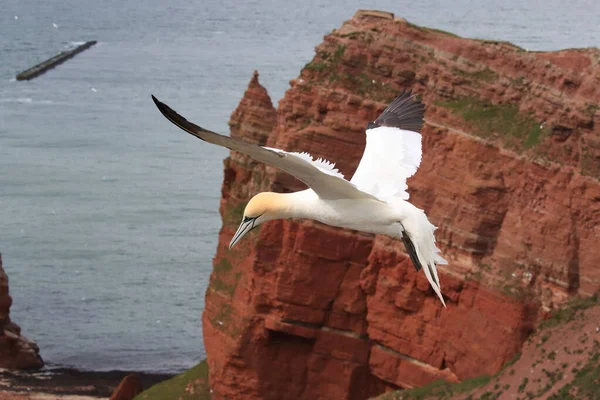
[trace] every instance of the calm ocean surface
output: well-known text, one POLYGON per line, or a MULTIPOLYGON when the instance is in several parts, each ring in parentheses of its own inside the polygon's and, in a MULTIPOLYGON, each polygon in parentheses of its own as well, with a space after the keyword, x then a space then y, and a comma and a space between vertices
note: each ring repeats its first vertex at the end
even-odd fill
POLYGON ((203 144, 176 129, 159 114, 150 99, 151 92, 188 117, 218 131, 227 132, 229 119, 256 68, 275 103, 282 97, 290 81, 313 56, 313 50, 326 34, 363 7, 387 10, 418 24, 450 31, 463 36, 507 40, 534 51, 600 45, 600 2, 595 0, 557 1, 464 1, 348 1, 325 5, 311 1, 182 1, 2 0, 0 19, 0 244, 13 298, 12 319, 22 326, 24 335, 38 342, 43 357, 49 363, 95 370, 128 369, 151 371, 179 371, 204 358, 200 318, 220 224, 218 209, 224 150, 203 144), (77 43, 94 39, 100 44, 31 82, 14 82, 15 74, 77 43))

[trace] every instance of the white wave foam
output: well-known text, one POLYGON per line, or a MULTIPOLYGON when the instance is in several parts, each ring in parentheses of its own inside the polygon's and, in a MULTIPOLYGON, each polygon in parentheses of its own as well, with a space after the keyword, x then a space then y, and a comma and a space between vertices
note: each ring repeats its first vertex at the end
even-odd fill
POLYGON ((70 41, 63 47, 68 48, 74 48, 78 46, 82 45, 86 43, 85 41, 70 41))
POLYGON ((29 97, 21 97, 17 98, 0 98, 0 103, 11 103, 30 104, 51 104, 55 103, 51 100, 35 100, 29 97))

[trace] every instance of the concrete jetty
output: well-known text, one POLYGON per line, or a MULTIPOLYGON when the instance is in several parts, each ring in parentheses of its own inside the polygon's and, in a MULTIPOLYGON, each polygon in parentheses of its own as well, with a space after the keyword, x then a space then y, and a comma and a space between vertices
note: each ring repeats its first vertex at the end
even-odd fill
POLYGON ((28 69, 18 74, 16 77, 17 81, 29 80, 33 79, 80 53, 89 48, 97 43, 94 39, 93 41, 89 41, 73 49, 59 53, 51 58, 28 69))

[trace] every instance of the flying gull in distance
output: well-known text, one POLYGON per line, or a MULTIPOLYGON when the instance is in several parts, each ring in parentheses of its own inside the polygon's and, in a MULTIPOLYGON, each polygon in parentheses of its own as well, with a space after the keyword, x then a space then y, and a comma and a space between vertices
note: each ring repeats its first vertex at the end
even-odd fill
POLYGON ((421 131, 425 106, 409 91, 400 94, 375 121, 369 123, 366 128, 366 146, 357 170, 349 181, 335 168, 335 164, 320 158, 315 160, 307 153, 290 152, 261 146, 218 134, 191 123, 153 96, 153 100, 162 114, 176 126, 204 141, 246 154, 258 161, 274 166, 292 175, 307 185, 309 189, 287 194, 268 192, 259 193, 250 200, 245 208, 243 219, 229 246, 231 249, 245 234, 266 221, 287 218, 299 218, 312 219, 328 225, 377 234, 384 234, 402 240, 417 271, 423 270, 430 284, 444 306, 436 265, 448 263, 440 255, 435 243, 434 231, 436 227, 430 223, 423 210, 409 203, 406 180, 416 172, 421 160, 421 131))

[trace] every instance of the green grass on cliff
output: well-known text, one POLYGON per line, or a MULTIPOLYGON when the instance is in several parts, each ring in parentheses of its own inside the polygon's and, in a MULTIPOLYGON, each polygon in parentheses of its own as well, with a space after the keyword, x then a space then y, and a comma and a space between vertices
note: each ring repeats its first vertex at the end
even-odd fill
POLYGON ((474 71, 468 71, 460 69, 453 67, 452 69, 453 73, 457 74, 469 79, 476 81, 492 82, 498 80, 498 74, 494 71, 487 67, 485 69, 474 71))
POLYGON ((568 400, 591 399, 600 399, 600 342, 596 341, 593 352, 590 356, 587 363, 580 369, 575 371, 575 376, 573 380, 565 385, 557 392, 548 397, 548 400, 568 400))
POLYGON ((600 352, 597 352, 591 356, 587 364, 582 369, 577 372, 574 380, 570 383, 566 385, 556 394, 549 397, 549 400, 561 400, 592 399, 600 399, 600 352))
POLYGON ((226 274, 230 272, 233 268, 232 264, 231 263, 228 259, 224 258, 222 258, 213 268, 216 273, 219 274, 226 274))
POLYGON ((208 365, 206 361, 202 361, 201 363, 187 371, 170 379, 155 385, 138 395, 134 400, 171 400, 175 399, 182 400, 210 400, 211 396, 208 381, 208 365))
POLYGON ((217 264, 213 266, 213 273, 210 284, 211 289, 222 293, 232 297, 241 278, 241 272, 237 272, 233 276, 229 274, 232 271, 233 267, 230 261, 223 257, 217 264))
POLYGON ((441 380, 437 380, 427 385, 421 387, 389 393, 380 397, 381 400, 422 400, 430 398, 446 399, 458 394, 470 392, 471 391, 490 382, 491 377, 486 375, 474 378, 458 383, 451 383, 441 380))
POLYGON ((476 98, 467 97, 436 102, 436 105, 449 109, 453 113, 463 118, 474 134, 484 138, 492 138, 498 135, 508 147, 516 150, 523 149, 528 149, 540 143, 542 139, 547 133, 547 128, 542 128, 541 124, 529 115, 521 113, 517 105, 511 104, 494 105, 476 98))
MULTIPOLYGON (((353 92, 361 95, 372 100, 386 102, 393 100, 399 94, 392 87, 384 82, 376 81, 364 73, 356 73, 348 69, 348 64, 344 68, 344 63, 348 61, 344 59, 347 46, 343 44, 338 45, 318 52, 316 57, 312 61, 305 65, 304 69, 315 72, 320 75, 321 79, 327 81, 330 85, 343 87, 353 92)), ((363 41, 367 43, 371 40, 369 35, 359 35, 353 38, 363 41)), ((340 37, 346 37, 345 34, 340 37)))
POLYGON ((599 304, 600 297, 599 293, 595 293, 593 296, 584 298, 578 297, 571 299, 565 307, 556 311, 547 319, 541 322, 537 330, 542 330, 566 323, 575 319, 579 312, 595 305, 599 304))
POLYGON ((247 201, 242 201, 234 206, 227 209, 224 214, 223 219, 224 224, 234 226, 238 226, 242 220, 246 205, 247 205, 247 201))
POLYGON ((210 284, 211 289, 226 295, 231 298, 234 293, 238 283, 241 278, 241 273, 236 273, 235 278, 235 282, 231 283, 227 283, 217 276, 213 278, 210 284))
POLYGON ((460 38, 460 36, 456 34, 443 30, 435 28, 421 26, 407 21, 404 21, 407 25, 425 33, 438 33, 452 37, 456 38, 460 38))

